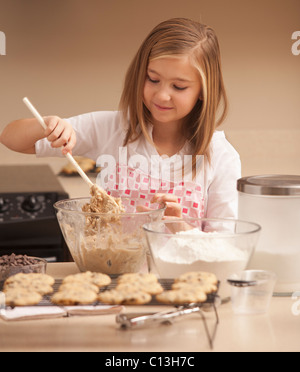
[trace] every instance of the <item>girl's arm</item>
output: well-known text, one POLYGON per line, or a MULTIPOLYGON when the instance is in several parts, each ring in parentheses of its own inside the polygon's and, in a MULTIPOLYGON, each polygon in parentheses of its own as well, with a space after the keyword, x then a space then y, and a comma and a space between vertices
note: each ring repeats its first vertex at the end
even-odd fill
POLYGON ((7 125, 6 127, 0 135, 0 142, 11 150, 28 154, 35 154, 35 143, 39 140, 46 137, 50 141, 53 148, 58 148, 62 147, 62 153, 65 154, 71 151, 76 142, 76 138, 75 133, 71 125, 66 121, 56 116, 43 117, 48 128, 44 130, 36 119, 22 119, 14 121, 7 125))

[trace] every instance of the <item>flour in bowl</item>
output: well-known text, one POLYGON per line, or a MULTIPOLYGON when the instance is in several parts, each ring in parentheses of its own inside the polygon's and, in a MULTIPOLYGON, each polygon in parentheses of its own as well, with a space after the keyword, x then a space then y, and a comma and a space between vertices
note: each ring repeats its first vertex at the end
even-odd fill
POLYGON ((231 243, 218 232, 203 232, 196 228, 191 230, 177 232, 159 252, 159 258, 164 261, 182 264, 190 264, 196 261, 201 260, 208 262, 233 261, 245 260, 245 253, 231 243))
POLYGON ((220 281, 226 282, 226 280, 231 274, 242 271, 246 266, 248 259, 248 252, 241 250, 234 243, 236 238, 231 234, 224 234, 217 232, 202 232, 197 228, 187 231, 178 232, 168 240, 166 244, 152 254, 156 269, 161 277, 168 278, 174 278, 186 272, 193 271, 203 271, 212 272, 217 276, 220 281))

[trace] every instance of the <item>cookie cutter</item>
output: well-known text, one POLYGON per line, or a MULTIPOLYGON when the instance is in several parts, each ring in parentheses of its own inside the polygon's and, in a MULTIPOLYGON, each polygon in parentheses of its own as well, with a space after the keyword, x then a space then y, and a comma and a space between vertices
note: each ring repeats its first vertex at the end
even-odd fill
POLYGON ((163 311, 154 313, 121 313, 116 316, 116 323, 120 324, 120 327, 125 330, 158 325, 162 324, 167 325, 171 325, 176 318, 177 318, 195 313, 197 313, 201 316, 211 349, 213 348, 213 342, 216 332, 217 326, 219 322, 219 319, 216 307, 214 303, 210 304, 215 314, 215 323, 212 332, 209 332, 209 328, 203 311, 210 309, 203 307, 203 304, 196 304, 192 303, 185 305, 179 306, 172 310, 163 311))

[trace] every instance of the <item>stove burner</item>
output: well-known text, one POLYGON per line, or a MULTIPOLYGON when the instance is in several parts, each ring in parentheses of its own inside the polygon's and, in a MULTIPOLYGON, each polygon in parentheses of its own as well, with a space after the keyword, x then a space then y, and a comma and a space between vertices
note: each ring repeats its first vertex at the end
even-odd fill
POLYGON ((31 166, 0 166, 0 249, 1 255, 14 253, 31 255, 45 258, 50 257, 56 261, 60 261, 64 260, 66 248, 56 217, 53 205, 56 201, 68 198, 68 194, 63 189, 56 176, 48 165, 35 165, 31 166))

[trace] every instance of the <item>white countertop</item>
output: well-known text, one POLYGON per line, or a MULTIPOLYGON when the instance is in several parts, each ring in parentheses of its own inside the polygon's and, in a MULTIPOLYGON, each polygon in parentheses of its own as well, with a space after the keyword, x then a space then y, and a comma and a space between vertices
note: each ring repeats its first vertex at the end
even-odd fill
MULTIPOLYGON (((115 352, 119 351, 132 352, 190 352, 211 351, 205 331, 203 322, 198 313, 177 320, 171 325, 162 325, 150 328, 130 330, 121 330, 115 320, 116 314, 109 315, 75 316, 64 318, 37 320, 15 321, 6 321, 0 320, 0 351, 90 351, 115 352)), ((300 351, 300 301, 290 297, 280 298, 273 296, 268 314, 252 315, 234 315, 230 302, 219 306, 217 310, 219 318, 216 335, 213 344, 213 351, 251 352, 256 351, 300 351)), ((60 278, 79 271, 74 263, 53 263, 48 265, 48 273, 56 278, 60 278)), ((158 311, 168 307, 156 306, 131 306, 125 308, 125 312, 158 311)), ((213 311, 204 313, 210 332, 215 324, 215 315, 213 311)))

